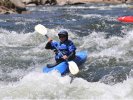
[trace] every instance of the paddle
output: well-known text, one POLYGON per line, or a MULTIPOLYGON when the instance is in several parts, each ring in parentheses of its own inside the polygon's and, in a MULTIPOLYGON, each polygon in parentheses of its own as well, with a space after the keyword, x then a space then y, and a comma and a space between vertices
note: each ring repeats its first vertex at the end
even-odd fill
MULTIPOLYGON (((79 69, 77 65, 74 61, 68 61, 69 69, 71 73, 71 74, 76 75, 79 71, 79 69)), ((46 36, 46 38, 49 38, 47 34, 47 30, 46 27, 40 24, 39 24, 35 26, 35 31, 41 34, 46 36)), ((63 55, 59 49, 55 46, 56 49, 63 55)))

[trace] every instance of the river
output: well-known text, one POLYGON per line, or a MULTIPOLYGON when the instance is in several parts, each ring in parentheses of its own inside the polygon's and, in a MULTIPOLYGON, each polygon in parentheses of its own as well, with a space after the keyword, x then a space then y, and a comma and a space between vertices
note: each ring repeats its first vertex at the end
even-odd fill
POLYGON ((0 100, 25 99, 54 99, 58 100, 67 99, 72 99, 76 100, 80 99, 95 100, 133 100, 133 70, 133 23, 124 23, 117 21, 117 18, 121 16, 133 15, 133 9, 131 8, 132 4, 82 4, 78 5, 56 6, 49 6, 27 7, 31 14, 20 14, 0 15, 0 56, 0 100), (77 51, 86 50, 88 51, 88 56, 87 60, 84 65, 80 66, 80 72, 75 77, 71 84, 70 82, 72 78, 68 75, 61 77, 59 73, 55 71, 47 74, 42 72, 42 68, 47 64, 54 61, 53 52, 45 49, 45 45, 47 41, 45 37, 41 35, 34 31, 34 27, 38 24, 41 24, 47 27, 49 36, 58 41, 58 38, 57 34, 60 29, 64 29, 68 30, 69 34, 69 38, 73 40, 73 41, 77 47, 77 51))

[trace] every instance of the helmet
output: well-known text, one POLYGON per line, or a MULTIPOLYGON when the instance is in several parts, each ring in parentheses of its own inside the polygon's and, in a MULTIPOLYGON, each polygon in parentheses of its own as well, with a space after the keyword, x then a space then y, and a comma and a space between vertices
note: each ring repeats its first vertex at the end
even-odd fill
POLYGON ((68 32, 65 30, 60 30, 58 34, 58 36, 63 35, 68 37, 68 32))

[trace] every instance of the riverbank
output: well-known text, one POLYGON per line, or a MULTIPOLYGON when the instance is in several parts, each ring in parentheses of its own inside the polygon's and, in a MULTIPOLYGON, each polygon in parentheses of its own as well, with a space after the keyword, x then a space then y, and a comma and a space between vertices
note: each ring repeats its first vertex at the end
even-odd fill
POLYGON ((4 0, 0 1, 0 14, 4 14, 19 13, 19 14, 26 13, 30 13, 26 10, 26 6, 31 6, 46 5, 74 5, 79 4, 94 3, 112 3, 116 4, 120 3, 118 4, 123 3, 133 3, 133 0, 4 0))

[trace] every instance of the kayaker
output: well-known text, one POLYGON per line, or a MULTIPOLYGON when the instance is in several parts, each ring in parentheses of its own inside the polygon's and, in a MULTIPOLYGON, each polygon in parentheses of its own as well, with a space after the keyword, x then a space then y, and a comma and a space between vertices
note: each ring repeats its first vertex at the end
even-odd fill
POLYGON ((74 59, 75 58, 75 54, 76 48, 74 44, 71 40, 68 39, 68 32, 65 30, 60 30, 58 34, 58 36, 60 40, 60 42, 54 41, 50 38, 48 38, 48 41, 45 47, 45 49, 50 49, 54 51, 55 53, 55 57, 56 63, 54 64, 49 64, 46 66, 50 68, 53 67, 62 62, 68 60, 69 61, 74 59))

